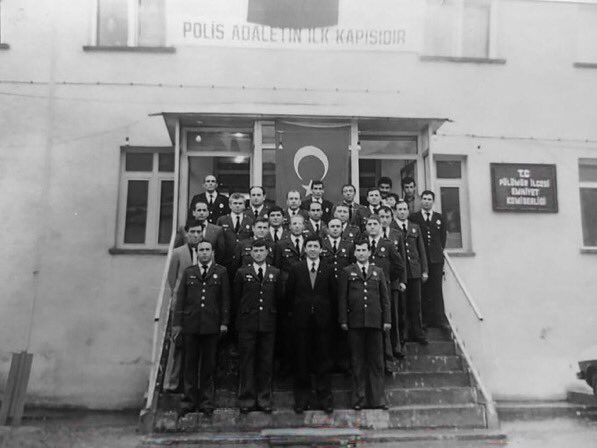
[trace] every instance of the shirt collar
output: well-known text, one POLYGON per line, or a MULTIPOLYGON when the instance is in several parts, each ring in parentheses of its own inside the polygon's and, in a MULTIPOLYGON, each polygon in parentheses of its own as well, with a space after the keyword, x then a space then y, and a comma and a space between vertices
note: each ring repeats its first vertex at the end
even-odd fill
POLYGON ((321 220, 319 221, 315 221, 310 218, 309 219, 309 220, 314 227, 317 225, 319 225, 321 229, 322 223, 321 225, 322 221, 321 220))
MULTIPOLYGON (((207 271, 209 271, 211 267, 212 263, 211 261, 206 264, 207 268, 207 271)), ((203 269, 203 265, 202 263, 198 261, 198 265, 201 269, 201 270, 203 269)))
POLYGON ((241 220, 242 222, 243 217, 243 213, 239 213, 239 214, 232 212, 230 214, 234 221, 238 216, 241 220))
POLYGON ((263 271, 264 276, 265 274, 266 268, 266 264, 265 262, 262 264, 261 265, 254 262, 253 265, 254 270, 256 274, 258 273, 258 269, 261 267, 263 271))
POLYGON ((403 225, 406 224, 408 228, 408 220, 403 221, 397 218, 395 220, 400 227, 401 229, 403 225))
MULTIPOLYGON (((377 244, 381 238, 381 234, 375 237, 369 236, 369 241, 374 240, 376 243, 377 244)), ((384 231, 380 232, 383 233, 383 232, 384 231)))
POLYGON ((363 271, 362 270, 362 268, 365 267, 365 270, 368 271, 369 266, 369 262, 368 262, 364 264, 361 263, 357 261, 357 266, 358 264, 359 270, 363 271))
POLYGON ((332 245, 334 241, 337 241, 339 243, 341 240, 341 236, 340 236, 336 238, 335 238, 330 235, 328 235, 328 238, 331 244, 332 242, 332 245))
POLYGON ((316 260, 312 260, 308 258, 306 259, 308 267, 308 268, 310 271, 313 264, 314 262, 315 266, 315 270, 318 270, 320 262, 320 260, 318 257, 316 260))

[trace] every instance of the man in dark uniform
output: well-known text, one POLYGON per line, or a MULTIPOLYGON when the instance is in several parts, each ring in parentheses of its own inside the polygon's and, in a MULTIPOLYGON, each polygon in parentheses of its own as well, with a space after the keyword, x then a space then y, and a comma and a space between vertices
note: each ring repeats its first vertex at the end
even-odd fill
POLYGON ((201 236, 202 240, 206 240, 211 242, 215 260, 218 263, 225 264, 227 257, 227 252, 225 236, 222 227, 209 223, 208 219, 209 215, 209 209, 207 203, 201 201, 197 201, 194 206, 193 213, 196 223, 202 227, 202 231, 201 236))
POLYGON ((287 229, 290 224, 290 217, 297 215, 302 215, 306 219, 308 219, 308 211, 301 209, 301 196, 299 190, 290 190, 287 194, 287 207, 284 211, 284 225, 287 229))
POLYGON ((284 228, 284 213, 283 209, 279 206, 276 205, 270 208, 268 219, 269 223, 269 233, 267 239, 275 243, 282 239, 286 238, 290 232, 284 228))
POLYGON ((332 312, 336 305, 336 284, 332 267, 320 261, 321 239, 315 235, 311 235, 305 239, 306 259, 293 265, 290 271, 286 286, 286 294, 292 313, 292 328, 295 344, 294 356, 296 360, 294 388, 295 412, 299 414, 309 408, 321 408, 328 414, 333 412, 333 401, 331 387, 331 370, 332 366, 331 349, 332 312), (311 387, 311 372, 315 369, 315 389, 318 404, 310 405, 311 387))
POLYGON ((356 188, 351 184, 346 184, 342 186, 342 194, 343 198, 342 203, 348 207, 349 211, 349 215, 348 222, 353 222, 353 217, 356 211, 357 210, 363 207, 359 203, 355 201, 356 192, 356 188))
POLYGON ((236 322, 239 344, 239 390, 238 397, 241 414, 245 414, 252 410, 260 410, 267 413, 272 413, 272 392, 273 360, 277 307, 281 299, 281 287, 280 270, 266 262, 268 248, 264 239, 256 239, 251 242, 251 251, 252 263, 241 267, 236 273, 233 285, 233 297, 236 302, 237 315, 236 322))
POLYGON ((368 217, 372 215, 377 214, 381 203, 381 193, 377 187, 368 189, 367 196, 368 206, 359 208, 353 216, 352 224, 359 226, 361 232, 364 232, 365 230, 368 217))
POLYGON ((209 416, 213 414, 215 403, 214 377, 216 365, 218 338, 228 330, 230 304, 230 287, 226 269, 222 266, 214 263, 212 245, 210 241, 204 240, 197 244, 198 265, 188 267, 183 273, 177 289, 177 297, 173 319, 173 335, 175 339, 182 333, 184 337, 184 385, 183 412, 197 410, 209 416), (201 367, 197 368, 201 359, 201 367))
POLYGON ((259 216, 253 224, 252 229, 253 236, 238 242, 235 251, 235 260, 238 260, 238 265, 236 269, 253 263, 252 249, 254 241, 262 239, 266 245, 266 262, 273 265, 275 245, 269 238, 269 228, 268 219, 259 216))
POLYGON ((226 257, 222 264, 226 266, 228 270, 229 278, 234 279, 235 269, 240 265, 240 260, 236 259, 236 248, 239 242, 252 237, 252 230, 253 220, 245 212, 245 199, 243 195, 239 193, 234 193, 229 197, 230 214, 220 217, 217 222, 217 225, 221 226, 223 230, 226 244, 226 257))
POLYGON ((254 221, 257 217, 263 217, 268 218, 269 208, 265 203, 266 199, 266 194, 265 189, 261 186, 252 186, 249 191, 249 207, 247 211, 247 215, 254 221))
POLYGON ((342 224, 342 238, 350 241, 354 241, 360 234, 360 230, 358 226, 350 224, 350 207, 343 203, 341 203, 334 206, 333 211, 333 217, 340 220, 342 224))
POLYGON ((312 182, 311 189, 312 193, 310 197, 306 198, 301 204, 301 208, 308 211, 310 210, 310 204, 316 202, 320 204, 322 209, 322 221, 327 224, 327 223, 331 217, 331 215, 333 204, 329 201, 324 198, 324 185, 321 180, 317 180, 312 182))
MULTIPOLYGON (((397 283, 396 288, 400 291, 406 290, 406 270, 404 262, 393 242, 387 239, 383 239, 381 233, 381 222, 378 215, 372 215, 367 219, 366 228, 371 254, 369 261, 372 264, 381 268, 384 272, 385 278, 388 283, 388 291, 391 291, 392 282, 397 283)), ((394 359, 391 337, 389 332, 384 334, 384 356, 386 363, 386 371, 391 372, 390 365, 394 359)))
POLYGON ((368 239, 363 237, 355 242, 355 255, 357 262, 345 268, 342 273, 338 288, 339 322, 343 330, 347 331, 351 353, 353 384, 353 408, 358 411, 364 407, 387 409, 384 390, 383 345, 382 332, 389 332, 391 325, 388 283, 382 268, 372 265, 369 261, 371 253, 368 239))
POLYGON ((413 177, 407 176, 409 177, 404 177, 401 181, 403 199, 407 202, 410 216, 412 216, 421 209, 421 198, 417 194, 417 190, 416 183, 413 177))
POLYGON ((228 199, 225 195, 221 194, 217 191, 218 185, 217 178, 213 175, 206 175, 204 182, 205 192, 195 195, 191 200, 189 208, 190 211, 194 210, 195 203, 199 201, 207 203, 209 211, 208 221, 215 225, 219 217, 230 213, 228 199))
POLYGON ((435 195, 431 190, 425 190, 421 195, 421 210, 410 217, 411 221, 419 225, 424 239, 429 271, 428 281, 422 285, 422 306, 423 324, 432 327, 447 327, 447 321, 445 315, 442 286, 444 261, 443 252, 446 244, 447 232, 443 216, 433 210, 435 195))
POLYGON ((309 207, 308 212, 309 218, 305 222, 305 229, 309 235, 316 235, 320 237, 324 236, 327 230, 326 225, 322 218, 322 205, 315 201, 309 203, 309 207))
POLYGON ((400 201, 397 205, 397 216, 394 222, 396 227, 400 228, 404 236, 406 249, 406 260, 408 280, 406 292, 404 311, 402 314, 402 326, 404 333, 403 341, 406 338, 425 344, 426 339, 422 328, 421 305, 421 285, 427 281, 428 277, 428 267, 424 241, 420 228, 417 224, 408 221, 409 211, 408 204, 404 201, 400 201))

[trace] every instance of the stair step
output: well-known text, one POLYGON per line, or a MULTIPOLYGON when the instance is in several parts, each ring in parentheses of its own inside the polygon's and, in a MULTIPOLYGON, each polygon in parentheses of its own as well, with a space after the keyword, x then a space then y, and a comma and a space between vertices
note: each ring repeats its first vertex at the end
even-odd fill
POLYGON ((418 343, 411 342, 407 342, 405 346, 405 353, 407 356, 412 355, 456 355, 456 348, 454 342, 450 340, 444 341, 436 341, 429 341, 429 345, 422 345, 418 343))
POLYGON ((425 333, 426 337, 430 341, 450 341, 452 340, 450 332, 448 330, 437 328, 428 328, 425 333))
MULTIPOLYGON (((396 388, 385 391, 389 406, 422 405, 467 404, 476 402, 476 389, 469 387, 448 387, 444 388, 416 388, 408 389, 396 388)), ((238 406, 236 392, 229 390, 218 390, 217 395, 217 403, 220 408, 233 408, 238 406)), ((273 398, 275 408, 292 408, 294 404, 293 391, 275 391, 273 398)), ((346 388, 333 390, 334 403, 337 408, 351 408, 351 390, 346 388)), ((177 410, 180 406, 181 394, 161 394, 159 406, 161 410, 177 410)))
POLYGON ((449 427, 468 428, 485 427, 485 414, 483 405, 468 404, 464 405, 446 405, 438 406, 428 405, 392 407, 388 411, 376 410, 357 411, 345 409, 335 410, 332 415, 327 415, 321 411, 307 411, 303 414, 299 415, 288 409, 277 410, 270 414, 255 412, 242 416, 237 409, 224 408, 216 410, 212 417, 208 417, 198 413, 190 413, 179 419, 174 411, 159 412, 156 419, 155 430, 159 432, 232 431, 246 431, 269 428, 311 427, 358 428, 366 429, 431 428, 449 427))

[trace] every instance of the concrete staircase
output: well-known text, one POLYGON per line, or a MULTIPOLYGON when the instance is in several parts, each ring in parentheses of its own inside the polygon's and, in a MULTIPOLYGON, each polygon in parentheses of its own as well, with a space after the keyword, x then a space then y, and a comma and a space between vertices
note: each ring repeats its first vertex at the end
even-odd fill
POLYGON ((407 342, 405 359, 397 363, 391 376, 386 376, 386 392, 390 408, 388 411, 378 410, 353 411, 349 406, 351 376, 340 374, 333 375, 333 383, 335 410, 331 416, 319 411, 307 411, 301 415, 293 413, 292 384, 291 378, 275 381, 274 398, 275 411, 271 414, 252 412, 247 415, 241 415, 236 405, 236 382, 233 376, 219 382, 216 399, 218 407, 212 417, 191 413, 179 418, 178 412, 180 396, 175 394, 160 394, 154 424, 154 432, 162 433, 183 432, 222 432, 257 432, 268 429, 285 428, 352 428, 362 430, 410 430, 440 428, 476 430, 487 427, 486 409, 466 364, 449 332, 433 329, 428 332, 429 345, 425 346, 407 342))

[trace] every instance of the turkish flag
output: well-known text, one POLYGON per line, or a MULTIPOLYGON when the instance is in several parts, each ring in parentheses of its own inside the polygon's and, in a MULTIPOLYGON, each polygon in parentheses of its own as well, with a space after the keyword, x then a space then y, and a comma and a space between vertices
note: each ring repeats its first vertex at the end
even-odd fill
POLYGON ((299 190, 303 199, 311 193, 311 183, 316 180, 320 180, 324 182, 325 193, 324 197, 334 203, 340 202, 342 198, 341 187, 348 181, 349 148, 350 138, 350 125, 323 125, 299 124, 280 121, 275 124, 280 148, 276 152, 276 199, 278 204, 284 205, 286 201, 286 195, 289 190, 299 190))
POLYGON ((338 8, 339 0, 249 0, 248 6, 247 21, 253 23, 279 28, 289 28, 298 29, 322 27, 334 26, 338 24, 338 8))

